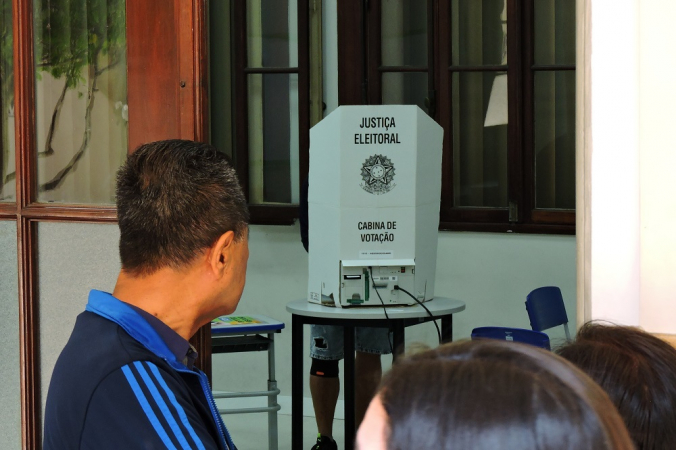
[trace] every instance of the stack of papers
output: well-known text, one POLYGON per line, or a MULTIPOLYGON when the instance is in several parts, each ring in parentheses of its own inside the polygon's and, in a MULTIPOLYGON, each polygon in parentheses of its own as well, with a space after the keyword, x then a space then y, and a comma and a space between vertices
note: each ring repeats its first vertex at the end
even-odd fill
POLYGON ((211 321, 212 327, 222 327, 242 325, 249 325, 263 323, 263 322, 255 318, 248 316, 222 316, 215 319, 211 321))

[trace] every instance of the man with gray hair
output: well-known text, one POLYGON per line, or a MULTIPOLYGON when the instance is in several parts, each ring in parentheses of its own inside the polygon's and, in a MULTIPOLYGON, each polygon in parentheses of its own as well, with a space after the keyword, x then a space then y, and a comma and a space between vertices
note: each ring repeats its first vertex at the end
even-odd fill
POLYGON ((78 316, 72 335, 57 361, 49 387, 45 416, 44 449, 140 449, 163 448, 236 450, 232 440, 216 408, 206 376, 193 366, 197 354, 188 341, 198 329, 216 317, 234 312, 244 288, 248 255, 248 212, 246 202, 235 173, 226 156, 210 145, 180 140, 169 140, 142 145, 129 156, 117 175, 117 208, 119 221, 121 270, 112 294, 91 290, 85 311, 78 316))

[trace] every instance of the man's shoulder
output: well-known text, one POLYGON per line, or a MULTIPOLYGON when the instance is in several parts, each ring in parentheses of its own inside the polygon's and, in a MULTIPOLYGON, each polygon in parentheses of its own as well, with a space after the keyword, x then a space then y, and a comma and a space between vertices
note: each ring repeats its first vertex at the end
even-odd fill
POLYGON ((85 373, 87 378, 102 378, 113 371, 135 361, 149 360, 163 365, 165 361, 131 335, 119 324, 93 312, 85 311, 79 315, 69 340, 59 356, 55 370, 63 371, 76 378, 79 372, 85 373))
POLYGON ((119 378, 125 368, 137 361, 152 361, 157 364, 164 365, 162 360, 128 334, 121 326, 114 322, 91 312, 86 311, 78 316, 75 326, 68 342, 61 353, 54 368, 49 386, 45 414, 45 442, 50 438, 72 443, 78 441, 92 397, 102 384, 106 384, 109 389, 111 376, 119 378))

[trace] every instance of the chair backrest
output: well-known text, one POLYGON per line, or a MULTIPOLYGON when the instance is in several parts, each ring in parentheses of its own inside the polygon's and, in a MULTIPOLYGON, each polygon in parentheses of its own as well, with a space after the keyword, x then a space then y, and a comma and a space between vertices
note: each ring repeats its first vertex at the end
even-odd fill
POLYGON ((567 325, 568 319, 561 291, 557 286, 546 286, 534 290, 528 294, 526 302, 526 309, 528 313, 532 330, 543 331, 552 328, 556 326, 563 325, 565 330, 567 339, 570 340, 569 330, 567 325))
POLYGON ((480 327, 472 330, 471 339, 473 340, 486 338, 487 339, 493 339, 518 342, 527 344, 546 349, 551 350, 549 337, 545 333, 537 331, 517 328, 499 327, 480 327))

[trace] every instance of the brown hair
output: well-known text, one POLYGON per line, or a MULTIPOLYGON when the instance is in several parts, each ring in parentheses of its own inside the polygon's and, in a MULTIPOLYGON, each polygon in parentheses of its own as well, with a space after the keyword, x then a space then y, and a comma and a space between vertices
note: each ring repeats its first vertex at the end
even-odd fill
POLYGON ((639 450, 676 449, 676 349, 664 341, 635 327, 607 325, 596 323, 587 323, 580 329, 574 342, 564 346, 557 351, 559 355, 575 364, 597 382, 608 394, 623 418, 632 439, 639 450))
POLYGON ((605 393, 588 377, 569 363, 550 352, 526 345, 488 340, 449 344, 405 358, 397 362, 383 380, 380 397, 389 418, 388 450, 423 448, 467 450, 521 449, 556 450, 629 450, 633 448, 629 437, 620 417, 605 393))
POLYGON ((135 275, 147 275, 165 266, 180 268, 210 246, 225 232, 233 231, 237 240, 247 233, 249 216, 246 201, 235 172, 227 157, 211 145, 183 140, 167 140, 142 145, 128 157, 125 163, 118 171, 116 196, 119 228, 121 233, 119 249, 123 269, 135 275))

